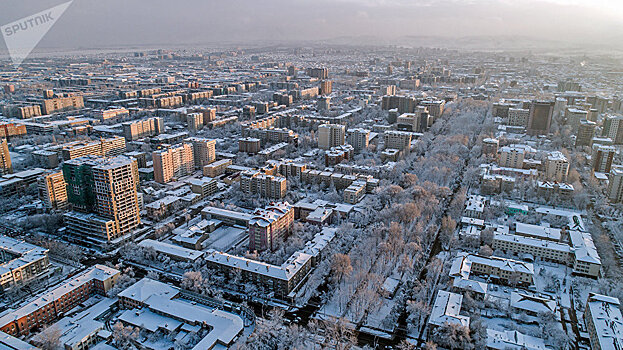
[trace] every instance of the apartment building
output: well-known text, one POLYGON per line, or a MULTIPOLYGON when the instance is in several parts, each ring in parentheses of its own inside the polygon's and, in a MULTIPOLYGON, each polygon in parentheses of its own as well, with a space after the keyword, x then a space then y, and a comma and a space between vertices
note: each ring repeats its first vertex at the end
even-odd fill
POLYGON ((483 276, 491 278, 505 284, 515 284, 532 285, 534 282, 534 267, 532 263, 525 262, 516 260, 493 256, 487 257, 471 254, 459 253, 459 255, 453 262, 450 275, 452 277, 468 278, 472 275, 483 276))
POLYGON ((124 135, 127 141, 132 141, 143 138, 151 136, 155 136, 160 134, 164 132, 164 122, 162 118, 156 117, 146 119, 123 123, 122 123, 124 135))
POLYGON ((192 144, 194 163, 195 167, 202 169, 206 165, 210 164, 216 160, 215 149, 216 141, 210 139, 197 137, 185 138, 185 142, 192 144))
POLYGON ((556 151, 550 153, 546 159, 545 168, 545 179, 549 181, 562 182, 566 181, 569 169, 569 163, 567 159, 561 152, 556 151))
POLYGON ((344 125, 334 124, 324 124, 319 126, 317 131, 318 135, 318 147, 322 149, 329 149, 333 147, 343 145, 345 144, 346 128, 344 125))
POLYGON ((595 122, 588 120, 581 120, 578 127, 578 131, 576 137, 575 146, 577 147, 588 146, 592 146, 592 141, 595 134, 595 129, 597 125, 595 122))
POLYGON ((607 190, 607 196, 611 203, 619 203, 623 202, 623 167, 619 166, 612 166, 609 176, 609 182, 607 190))
POLYGON ((261 150, 261 141, 259 138, 249 137, 245 137, 243 138, 239 138, 238 142, 239 144, 239 152, 243 152, 252 154, 257 153, 261 150))
POLYGON ((616 148, 612 146, 598 145, 594 145, 597 146, 593 148, 592 159, 592 167, 595 172, 608 173, 610 172, 614 158, 614 157, 617 152, 616 148))
POLYGON ((43 248, 26 242, 9 237, 0 235, 0 288, 5 291, 13 287, 18 284, 22 286, 47 273, 50 265, 48 257, 48 249, 43 248))
POLYGON ((360 151, 368 148, 369 142, 370 130, 359 128, 352 129, 347 129, 347 143, 353 147, 355 151, 360 151))
POLYGON ((0 175, 5 175, 9 174, 13 172, 11 158, 8 146, 8 143, 6 139, 0 139, 0 175))
POLYGON ((95 265, 56 288, 46 292, 32 301, 14 310, 10 311, 0 318, 0 331, 12 336, 27 336, 35 329, 41 329, 57 320, 74 308, 87 300, 94 294, 105 295, 117 282, 121 273, 117 270, 103 265, 95 265))
POLYGON ((500 147, 499 158, 498 163, 500 167, 514 168, 518 169, 522 169, 525 155, 525 149, 520 147, 514 147, 506 146, 501 148, 500 147))
POLYGON ((135 159, 121 156, 113 158, 102 158, 90 156, 80 158, 66 162, 63 166, 63 174, 67 184, 68 198, 75 211, 65 214, 68 238, 75 242, 89 246, 97 246, 125 236, 140 224, 139 208, 137 192, 138 178, 138 167, 135 159))
POLYGON ((530 108, 530 112, 528 120, 527 129, 527 133, 530 135, 541 135, 549 133, 552 119, 554 106, 555 102, 551 101, 532 101, 530 108))
POLYGON ((614 350, 623 348, 623 316, 620 310, 620 302, 618 298, 594 293, 589 293, 587 300, 584 314, 584 318, 592 349, 595 350, 614 350))
POLYGON ((257 171, 245 171, 241 173, 240 187, 243 193, 250 194, 258 194, 263 197, 278 199, 284 198, 286 194, 286 186, 287 182, 285 177, 263 174, 257 171))
POLYGON ((46 208, 50 210, 65 210, 68 206, 68 201, 66 185, 62 171, 44 175, 38 178, 38 189, 39 197, 43 202, 46 208))
POLYGON ((62 150, 62 156, 65 161, 89 155, 105 157, 112 157, 120 155, 124 153, 126 149, 125 139, 122 137, 114 137, 112 138, 103 139, 87 142, 79 141, 70 143, 65 145, 62 150))
POLYGON ((384 141, 385 149, 389 149, 406 150, 410 149, 411 142, 412 140, 413 134, 412 132, 402 131, 390 130, 384 132, 384 141))
POLYGON ((292 230, 294 219, 294 207, 287 202, 281 202, 269 206, 264 209, 256 209, 248 223, 249 243, 249 251, 275 250, 277 243, 283 241, 292 230))
POLYGON ((152 153, 154 172, 154 181, 161 183, 167 183, 172 181, 176 178, 178 178, 192 174, 195 166, 194 161, 193 146, 189 143, 183 143, 181 144, 174 145, 166 149, 156 151, 152 153))
POLYGON ((214 178, 223 174, 224 174, 227 168, 234 163, 231 159, 223 159, 214 162, 203 167, 203 175, 209 177, 214 178))
POLYGON ((41 109, 44 114, 51 114, 56 112, 63 111, 71 109, 79 109, 84 108, 84 101, 82 96, 71 96, 67 97, 61 97, 41 100, 41 109))
POLYGON ((602 136, 610 138, 614 144, 618 145, 623 144, 623 115, 609 115, 604 119, 603 123, 602 132, 602 136))

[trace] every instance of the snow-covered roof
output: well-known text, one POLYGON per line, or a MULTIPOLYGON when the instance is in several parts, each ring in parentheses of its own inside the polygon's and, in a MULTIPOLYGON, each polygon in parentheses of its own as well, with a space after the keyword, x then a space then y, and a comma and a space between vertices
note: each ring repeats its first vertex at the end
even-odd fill
POLYGON ((492 329, 487 329, 487 349, 504 350, 543 350, 547 349, 543 339, 526 335, 517 331, 500 331, 492 329))
POLYGON ((164 242, 162 242, 150 239, 145 239, 139 243, 139 246, 145 248, 153 248, 156 252, 170 256, 176 258, 183 259, 189 261, 194 261, 203 256, 204 252, 186 248, 176 245, 164 242))
POLYGON ((313 256, 300 251, 295 253, 285 262, 280 266, 273 265, 263 262, 229 254, 217 251, 213 249, 209 249, 206 253, 205 260, 213 263, 243 270, 248 272, 266 276, 286 281, 290 280, 313 256))
POLYGON ((469 317, 460 315, 460 312, 463 295, 441 290, 438 292, 428 323, 437 326, 442 326, 445 322, 459 324, 466 327, 469 327, 469 317))
POLYGON ((561 230, 556 228, 548 227, 540 225, 526 224, 527 223, 516 222, 516 233, 519 235, 538 238, 543 239, 554 241, 561 241, 561 230))
POLYGON ((590 293, 588 298, 586 307, 590 310, 590 320, 586 320, 587 324, 590 322, 593 324, 599 346, 592 344, 594 348, 599 348, 603 350, 618 350, 623 348, 623 317, 620 310, 620 303, 618 298, 598 294, 590 293))
POLYGON ((556 301, 547 296, 543 296, 535 295, 529 293, 517 292, 512 292, 510 306, 514 308, 534 313, 545 312, 555 312, 556 308, 556 301))
POLYGON ((601 264, 600 258, 590 233, 573 230, 569 232, 570 241, 576 260, 594 264, 601 264))
POLYGON ((118 297, 124 297, 142 303, 146 301, 150 296, 157 295, 172 297, 179 293, 179 289, 162 282, 147 278, 143 278, 118 294, 118 297))

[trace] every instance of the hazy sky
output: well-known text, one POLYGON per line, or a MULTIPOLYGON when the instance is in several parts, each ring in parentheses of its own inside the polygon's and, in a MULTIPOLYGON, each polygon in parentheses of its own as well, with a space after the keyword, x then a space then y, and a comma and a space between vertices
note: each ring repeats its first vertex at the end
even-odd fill
MULTIPOLYGON (((375 36, 383 38, 394 38, 407 35, 469 36, 474 35, 518 35, 577 42, 602 42, 618 37, 619 46, 623 36, 623 0, 358 0, 75 0, 38 46, 71 48, 113 46, 229 42, 317 40, 345 36, 375 36)), ((63 0, 0 0, 0 26, 10 22, 64 2, 63 0)))

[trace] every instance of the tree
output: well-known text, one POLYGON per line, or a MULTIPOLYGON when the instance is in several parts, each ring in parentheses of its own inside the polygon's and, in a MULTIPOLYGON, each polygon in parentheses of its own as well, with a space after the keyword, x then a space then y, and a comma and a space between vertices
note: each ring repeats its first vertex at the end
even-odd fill
POLYGON ((489 257, 493 255, 493 250, 490 246, 486 245, 484 245, 480 247, 479 251, 479 255, 486 257, 489 257))
POLYGON ((186 271, 183 276, 183 279, 181 284, 182 288, 199 293, 202 293, 203 289, 203 278, 201 272, 197 271, 186 271))
POLYGON ((437 350, 437 346, 432 340, 428 340, 430 341, 427 341, 423 348, 425 350, 437 350))
POLYGON ((42 350, 56 350, 61 349, 61 343, 60 338, 62 334, 61 330, 55 325, 51 325, 53 326, 48 327, 41 332, 35 337, 35 341, 42 350))
POLYGON ((113 336, 114 342, 118 348, 123 349, 134 349, 135 347, 133 344, 139 336, 139 332, 138 328, 134 328, 130 326, 124 327, 122 323, 118 321, 118 322, 113 325, 113 330, 112 334, 113 336))
POLYGON ((333 257, 332 266, 331 264, 331 269, 338 282, 338 283, 342 281, 343 277, 348 276, 352 273, 353 269, 351 262, 350 255, 337 253, 333 257))
POLYGON ((435 343, 451 350, 458 349, 473 349, 471 342, 471 340, 469 328, 457 323, 449 323, 447 322, 436 328, 433 332, 432 339, 435 343))

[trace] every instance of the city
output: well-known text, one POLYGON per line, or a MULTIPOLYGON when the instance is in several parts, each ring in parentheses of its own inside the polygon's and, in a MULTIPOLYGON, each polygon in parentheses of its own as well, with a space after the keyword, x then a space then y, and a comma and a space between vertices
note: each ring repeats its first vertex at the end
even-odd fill
POLYGON ((289 44, 221 45, 183 48, 140 48, 31 55, 18 64, 5 55, 0 64, 0 349, 467 349, 516 350, 623 349, 623 74, 621 53, 488 49, 369 44, 289 44))

